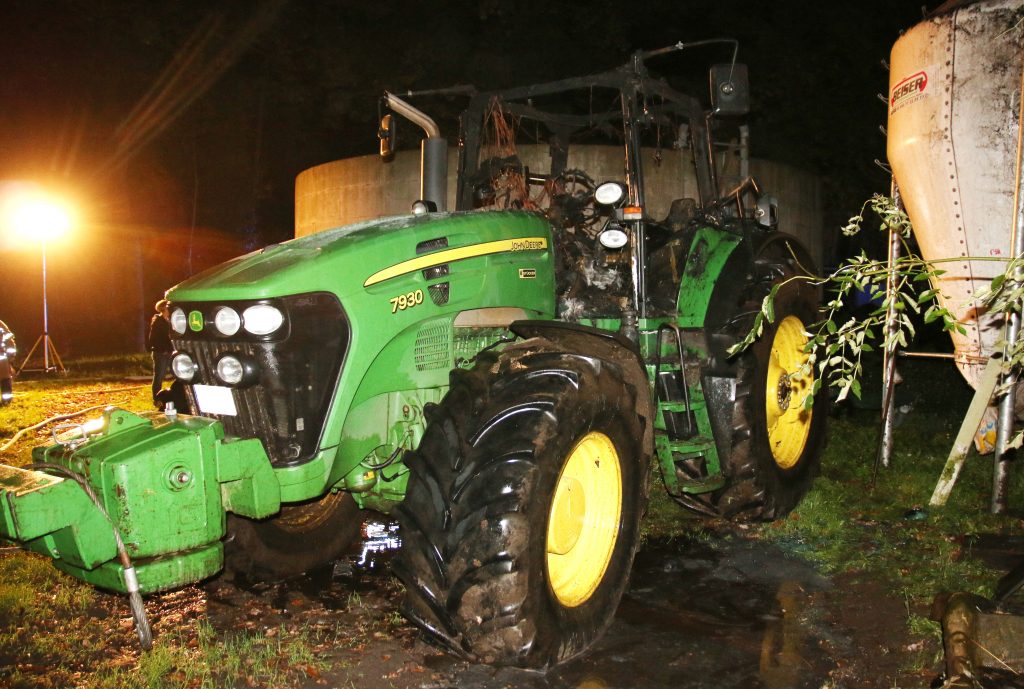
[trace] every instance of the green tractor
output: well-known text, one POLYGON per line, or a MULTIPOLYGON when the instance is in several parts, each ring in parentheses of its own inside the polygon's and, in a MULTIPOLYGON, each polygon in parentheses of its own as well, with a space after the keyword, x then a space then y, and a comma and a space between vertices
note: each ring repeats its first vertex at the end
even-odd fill
POLYGON ((818 294, 803 281, 786 281, 812 264, 797 240, 774 229, 775 212, 750 178, 723 194, 715 175, 712 128, 747 109, 746 72, 736 61, 711 68, 712 109, 648 74, 644 60, 690 45, 634 54, 628 65, 611 72, 499 92, 471 92, 461 123, 456 211, 446 212, 446 146, 431 118, 393 95, 381 126, 382 152, 390 151, 396 112, 425 128, 422 199, 411 214, 339 227, 256 251, 206 271, 171 289, 174 375, 185 384, 196 416, 108 410, 100 420, 60 433, 57 444, 35 450, 32 468, 0 467, 0 535, 53 558, 57 568, 108 590, 145 594, 182 586, 226 569, 272 580, 295 575, 340 556, 357 536, 363 508, 398 516, 403 543, 392 569, 408 588, 402 611, 433 641, 474 662, 547 668, 584 652, 608 628, 627 583, 649 494, 652 457, 669 496, 703 515, 762 520, 784 516, 801 500, 816 473, 825 429, 824 395, 807 400, 816 381, 805 369, 805 325, 817 320, 818 294), (649 217, 645 206, 644 155, 671 136, 696 170, 696 196, 678 196, 665 219, 649 217), (727 351, 748 333, 765 295, 778 284, 774 318, 756 342, 737 357, 727 351), (607 182, 583 165, 596 152, 615 162, 607 182))

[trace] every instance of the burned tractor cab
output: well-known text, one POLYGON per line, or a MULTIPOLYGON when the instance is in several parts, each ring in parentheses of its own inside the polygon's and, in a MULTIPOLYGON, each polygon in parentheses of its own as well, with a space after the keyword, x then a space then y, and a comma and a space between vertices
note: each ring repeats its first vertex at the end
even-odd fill
POLYGON ((674 313, 683 263, 694 232, 703 222, 739 233, 753 231, 759 217, 766 222, 775 215, 768 206, 758 207, 759 188, 751 178, 722 193, 716 171, 714 130, 720 119, 747 113, 749 97, 746 66, 735 62, 735 41, 700 41, 634 54, 628 64, 612 72, 505 90, 473 93, 461 119, 461 142, 456 199, 457 209, 512 209, 542 212, 551 222, 557 241, 558 316, 570 320, 620 313, 625 321, 674 313), (733 60, 710 69, 711 109, 648 73, 646 60, 689 48, 717 43, 732 47, 733 60), (666 155, 687 156, 697 183, 690 196, 675 197, 680 184, 645 185, 645 167, 658 166, 666 155))

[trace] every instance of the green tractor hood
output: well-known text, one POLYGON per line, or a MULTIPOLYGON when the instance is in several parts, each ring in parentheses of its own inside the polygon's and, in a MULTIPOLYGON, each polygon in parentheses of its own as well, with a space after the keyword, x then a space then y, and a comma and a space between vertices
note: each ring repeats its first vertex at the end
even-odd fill
POLYGON ((546 220, 536 214, 512 212, 501 214, 501 222, 494 222, 494 214, 477 212, 393 217, 346 226, 270 246, 224 263, 194 276, 171 289, 167 294, 171 301, 257 299, 309 292, 330 291, 343 301, 351 294, 428 267, 449 261, 549 246, 550 229, 546 220), (518 240, 543 241, 543 245, 515 243, 518 240))

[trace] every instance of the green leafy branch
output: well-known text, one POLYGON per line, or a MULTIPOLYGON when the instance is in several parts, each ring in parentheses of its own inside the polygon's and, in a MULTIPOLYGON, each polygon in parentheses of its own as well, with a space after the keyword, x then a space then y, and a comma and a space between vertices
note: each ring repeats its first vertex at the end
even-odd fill
MULTIPOLYGON (((1004 272, 994 278, 987 289, 978 291, 976 297, 988 313, 1010 314, 1024 310, 1024 258, 1016 257, 1009 261, 1004 272)), ((1018 369, 1024 364, 1024 337, 1018 337, 1011 347, 1006 347, 1006 342, 1001 340, 997 345, 1005 349, 1004 354, 1005 366, 1018 369)))
POLYGON ((838 390, 837 399, 842 400, 852 393, 857 398, 861 396, 860 378, 863 372, 862 357, 864 353, 874 351, 877 345, 892 353, 897 346, 904 347, 916 336, 914 317, 920 317, 925 324, 941 320, 943 330, 966 332, 949 311, 938 303, 938 290, 932 286, 944 272, 928 263, 913 251, 908 243, 911 227, 909 218, 890 198, 875 194, 841 231, 848 235, 856 234, 862 228, 866 211, 870 208, 881 220, 880 231, 896 230, 902 242, 902 254, 890 269, 886 262, 870 259, 863 253, 847 260, 828 276, 821 278, 805 275, 795 276, 774 285, 764 298, 750 330, 743 340, 727 350, 731 356, 742 352, 761 336, 766 323, 775 321, 774 302, 779 290, 791 281, 802 280, 824 289, 828 296, 822 319, 808 326, 805 335, 808 340, 803 350, 809 357, 795 377, 816 373, 811 392, 804 400, 805 409, 811 407, 814 396, 827 386, 838 390), (865 293, 872 302, 884 295, 882 304, 861 318, 843 316, 845 309, 859 292, 865 293), (895 312, 894 328, 890 331, 885 327, 890 304, 895 312), (895 283, 892 293, 886 295, 886 282, 891 276, 895 283))

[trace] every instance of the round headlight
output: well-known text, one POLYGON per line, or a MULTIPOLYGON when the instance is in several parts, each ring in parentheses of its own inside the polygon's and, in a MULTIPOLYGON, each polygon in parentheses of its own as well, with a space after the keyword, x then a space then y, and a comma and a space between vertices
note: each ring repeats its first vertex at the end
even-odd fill
POLYGON ((601 233, 598 238, 600 243, 605 247, 609 249, 617 249, 626 245, 628 241, 628 236, 621 228, 615 227, 610 227, 601 233))
POLYGON ((623 186, 617 182, 606 182, 597 187, 594 193, 594 197, 597 203, 604 205, 613 205, 621 201, 625 193, 623 186))
POLYGON ((188 354, 183 353, 179 353, 172 359, 171 366, 172 371, 175 376, 184 382, 188 382, 192 380, 198 368, 196 364, 188 354))
POLYGON ((270 304, 257 304, 246 309, 243 313, 244 329, 254 335, 267 335, 280 328, 284 320, 283 315, 280 310, 270 304))
POLYGON ((225 383, 231 385, 235 385, 241 382, 245 372, 244 368, 240 360, 234 356, 230 355, 225 355, 218 360, 216 366, 217 376, 225 383))
POLYGON ((238 332, 241 326, 241 320, 237 312, 233 309, 229 307, 220 307, 216 312, 214 318, 214 324, 217 331, 226 336, 231 336, 238 332))
POLYGON ((187 318, 185 312, 180 308, 175 308, 172 312, 170 318, 170 324, 172 329, 179 334, 184 334, 187 326, 187 318))

